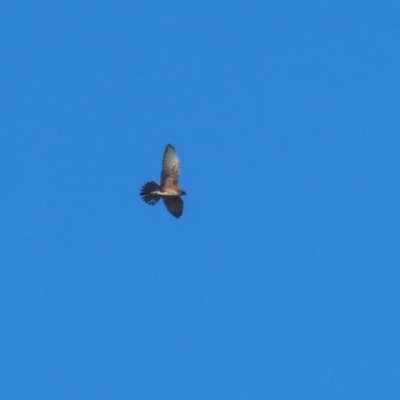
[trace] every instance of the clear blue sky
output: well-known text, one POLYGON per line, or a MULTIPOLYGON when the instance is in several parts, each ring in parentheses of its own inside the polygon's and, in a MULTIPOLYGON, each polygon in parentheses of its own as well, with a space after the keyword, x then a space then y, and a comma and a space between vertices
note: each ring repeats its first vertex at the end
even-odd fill
POLYGON ((398 1, 169 1, 35 1, 3 1, 0 7, 0 162, 1 208, 0 241, 0 394, 2 399, 119 399, 253 399, 364 399, 400 399, 400 167, 400 6, 398 1), (187 192, 183 217, 176 221, 161 204, 151 207, 142 202, 138 193, 144 182, 159 178, 162 153, 169 142, 177 148, 182 163, 181 185, 187 192))

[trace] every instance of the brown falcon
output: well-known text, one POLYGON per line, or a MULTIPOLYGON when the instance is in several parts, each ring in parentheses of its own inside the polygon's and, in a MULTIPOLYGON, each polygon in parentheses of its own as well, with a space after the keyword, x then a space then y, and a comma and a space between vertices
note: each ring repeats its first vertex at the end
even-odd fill
POLYGON ((154 181, 148 182, 141 189, 140 195, 147 204, 153 205, 157 203, 160 198, 162 198, 165 205, 170 213, 178 219, 183 213, 183 203, 181 196, 187 193, 178 186, 178 182, 180 171, 179 159, 174 147, 170 144, 166 146, 162 162, 161 181, 161 186, 154 181))

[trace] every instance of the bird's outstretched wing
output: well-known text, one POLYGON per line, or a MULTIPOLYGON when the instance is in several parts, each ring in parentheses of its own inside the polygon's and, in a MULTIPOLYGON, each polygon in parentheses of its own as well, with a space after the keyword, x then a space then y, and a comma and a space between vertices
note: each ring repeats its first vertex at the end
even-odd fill
POLYGON ((177 196, 167 196, 162 198, 166 207, 171 214, 177 218, 178 218, 182 215, 183 211, 183 202, 181 198, 177 196))
POLYGON ((161 181, 161 185, 163 188, 178 189, 178 182, 180 171, 180 166, 178 157, 174 147, 170 144, 166 146, 162 162, 161 181))

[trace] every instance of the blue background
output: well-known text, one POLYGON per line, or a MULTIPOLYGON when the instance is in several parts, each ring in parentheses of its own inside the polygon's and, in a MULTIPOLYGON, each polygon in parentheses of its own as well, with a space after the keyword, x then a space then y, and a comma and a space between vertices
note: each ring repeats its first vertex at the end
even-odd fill
POLYGON ((400 137, 400 6, 398 1, 170 1, 2 2, 0 8, 0 166, 1 170, 0 223, 0 392, 3 399, 394 399, 400 395, 400 271, 399 159, 400 137), (182 168, 180 184, 187 192, 183 217, 176 221, 161 204, 149 208, 137 195, 145 181, 159 179, 162 152, 169 142, 177 148, 182 168))

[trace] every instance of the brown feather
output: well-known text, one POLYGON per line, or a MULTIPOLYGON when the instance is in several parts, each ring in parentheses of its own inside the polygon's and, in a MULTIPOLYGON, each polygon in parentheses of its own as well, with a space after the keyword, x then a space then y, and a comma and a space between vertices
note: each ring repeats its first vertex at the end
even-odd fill
POLYGON ((177 190, 178 188, 178 181, 180 172, 180 168, 179 161, 175 148, 171 145, 167 145, 164 154, 162 163, 161 180, 161 184, 162 188, 177 190))
POLYGON ((183 202, 181 198, 177 196, 165 196, 164 198, 163 196, 163 201, 168 210, 171 214, 177 218, 178 218, 182 215, 183 211, 183 202))
POLYGON ((142 188, 140 194, 140 195, 144 201, 148 204, 153 205, 157 203, 160 198, 160 196, 154 195, 150 193, 154 191, 159 191, 161 188, 156 182, 152 181, 151 182, 147 182, 142 188))

